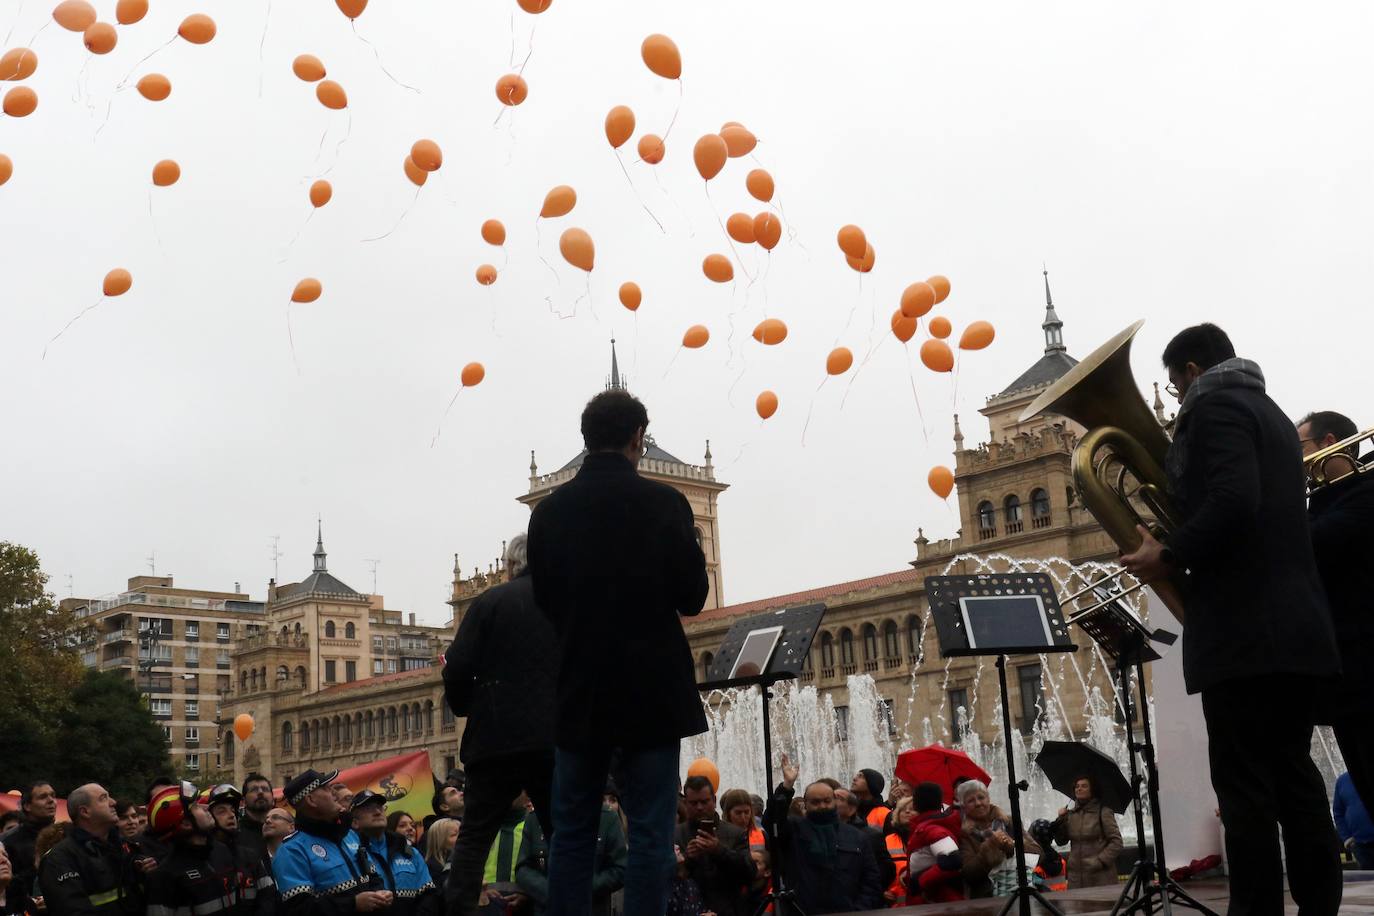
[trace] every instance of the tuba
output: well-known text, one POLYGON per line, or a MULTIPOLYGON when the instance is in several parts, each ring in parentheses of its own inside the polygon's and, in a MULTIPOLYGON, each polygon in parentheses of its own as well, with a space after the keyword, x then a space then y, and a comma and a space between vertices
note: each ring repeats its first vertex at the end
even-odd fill
MULTIPOLYGON (((1178 526, 1178 516, 1167 493, 1168 484, 1163 465, 1170 441, 1136 386, 1129 365, 1130 343, 1144 323, 1142 319, 1120 332, 1067 372, 1021 413, 1021 423, 1045 413, 1061 414, 1088 429, 1072 453, 1071 469, 1076 489, 1088 510, 1123 552, 1136 551, 1142 539, 1136 525, 1146 526, 1161 541, 1178 526)), ((1183 623, 1182 575, 1149 584, 1178 620, 1183 623)), ((1092 583, 1062 600, 1069 605, 1121 575, 1117 573, 1092 583)), ((1141 588, 1139 583, 1079 613, 1085 613, 1141 588)))

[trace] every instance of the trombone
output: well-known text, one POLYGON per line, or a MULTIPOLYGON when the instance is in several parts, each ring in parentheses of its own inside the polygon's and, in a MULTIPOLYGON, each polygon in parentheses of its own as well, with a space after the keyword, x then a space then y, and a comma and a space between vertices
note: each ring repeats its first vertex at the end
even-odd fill
POLYGON ((1374 461, 1368 453, 1362 461, 1358 453, 1358 444, 1368 439, 1374 442, 1374 426, 1333 444, 1325 447, 1305 457, 1303 463, 1307 481, 1307 494, 1309 498, 1326 487, 1341 481, 1353 475, 1363 475, 1374 470, 1374 461))

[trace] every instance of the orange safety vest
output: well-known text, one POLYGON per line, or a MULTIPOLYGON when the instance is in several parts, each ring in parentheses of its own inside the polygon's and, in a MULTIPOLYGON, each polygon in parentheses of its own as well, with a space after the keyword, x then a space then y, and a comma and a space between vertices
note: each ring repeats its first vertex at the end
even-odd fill
POLYGON ((886 819, 890 813, 891 809, 881 805, 876 805, 869 813, 866 819, 868 825, 880 831, 884 830, 886 819))
POLYGON ((892 906, 902 906, 906 904, 907 890, 904 883, 908 870, 909 857, 903 841, 899 835, 894 832, 886 835, 885 840, 888 852, 896 867, 896 876, 887 891, 895 897, 892 906))
POLYGON ((1033 874, 1042 880, 1046 889, 1053 892, 1058 891, 1066 891, 1068 888, 1067 875, 1067 868, 1065 867, 1058 876, 1052 877, 1048 876, 1043 867, 1037 864, 1033 870, 1033 874))
POLYGON ((751 850, 766 850, 766 845, 765 834, 761 828, 756 826, 750 828, 749 835, 749 846, 751 850))

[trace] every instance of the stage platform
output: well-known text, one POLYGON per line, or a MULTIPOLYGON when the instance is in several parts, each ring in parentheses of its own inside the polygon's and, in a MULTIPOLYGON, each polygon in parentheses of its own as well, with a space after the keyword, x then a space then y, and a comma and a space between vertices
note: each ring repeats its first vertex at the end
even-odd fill
MULTIPOLYGON (((1120 892, 1119 888, 1103 887, 1065 891, 1050 895, 1057 906, 1068 916, 1085 916, 1089 914, 1109 914, 1120 892)), ((1006 898, 989 898, 946 904, 933 904, 916 907, 900 908, 899 912, 933 916, 996 916, 1005 904, 1006 898)), ((1374 872, 1347 872, 1341 914, 1366 914, 1374 916, 1374 872)), ((1189 894, 1223 916, 1227 913, 1228 885, 1224 878, 1188 881, 1183 885, 1189 894)), ((1295 914, 1299 911, 1289 898, 1285 913, 1295 914)), ((877 916, 884 913, 891 914, 894 909, 872 911, 864 916, 877 916)), ((1178 907, 1175 912, 1183 916, 1196 912, 1178 907)), ((1035 912, 1049 912, 1036 905, 1032 905, 1035 912)))

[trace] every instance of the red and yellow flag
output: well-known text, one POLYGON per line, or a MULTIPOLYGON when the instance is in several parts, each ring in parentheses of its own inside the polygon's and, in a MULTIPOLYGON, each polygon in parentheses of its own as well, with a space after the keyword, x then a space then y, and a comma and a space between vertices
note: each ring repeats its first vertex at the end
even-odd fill
POLYGON ((387 812, 405 811, 418 821, 433 813, 434 779, 432 774, 428 751, 418 752, 388 758, 340 771, 338 779, 356 793, 366 789, 387 797, 387 812))

